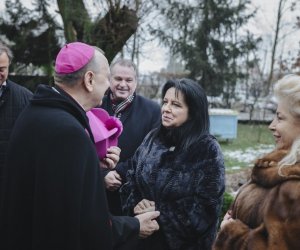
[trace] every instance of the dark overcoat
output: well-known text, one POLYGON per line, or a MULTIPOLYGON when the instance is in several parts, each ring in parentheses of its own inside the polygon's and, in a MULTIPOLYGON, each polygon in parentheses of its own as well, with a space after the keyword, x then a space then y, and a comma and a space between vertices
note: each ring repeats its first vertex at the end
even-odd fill
POLYGON ((14 250, 23 249, 40 250, 57 249, 70 250, 101 249, 106 250, 113 249, 113 245, 125 242, 125 237, 138 238, 139 224, 136 218, 123 217, 120 221, 115 217, 111 218, 108 209, 102 173, 101 173, 92 135, 85 112, 79 104, 61 89, 48 86, 39 86, 29 106, 26 107, 16 122, 9 145, 7 165, 4 169, 4 177, 2 190, 2 199, 0 205, 0 249, 14 250))
POLYGON ((24 108, 29 103, 29 99, 32 97, 32 93, 27 89, 7 79, 6 85, 0 98, 0 184, 1 182, 1 174, 6 156, 7 151, 8 143, 12 129, 17 118, 21 112, 24 108))
MULTIPOLYGON (((160 119, 161 115, 159 105, 153 101, 142 96, 135 94, 133 101, 129 107, 123 112, 120 119, 123 125, 123 132, 119 138, 118 145, 121 149, 120 160, 115 169, 121 176, 124 181, 126 178, 126 174, 128 170, 126 161, 132 157, 138 147, 142 142, 145 137, 152 129, 157 128, 160 124, 160 119)), ((107 191, 108 200, 109 204, 109 208, 112 213, 116 215, 121 215, 122 213, 119 194, 117 189, 116 191, 107 191)), ((108 93, 108 95, 104 97, 103 102, 101 107, 107 111, 111 115, 113 115, 112 105, 108 93)), ((106 171, 104 174, 108 173, 106 171)))

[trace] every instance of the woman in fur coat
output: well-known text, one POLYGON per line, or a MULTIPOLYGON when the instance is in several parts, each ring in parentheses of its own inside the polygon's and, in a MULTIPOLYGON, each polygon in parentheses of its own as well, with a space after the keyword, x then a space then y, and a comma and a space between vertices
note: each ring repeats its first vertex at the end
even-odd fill
POLYGON ((221 228, 213 248, 215 250, 241 250, 245 249, 250 250, 296 250, 300 249, 300 150, 300 77, 295 75, 288 75, 277 82, 274 89, 278 102, 276 116, 269 127, 272 132, 276 142, 276 150, 257 160, 253 169, 250 181, 241 188, 233 204, 232 209, 225 216, 221 224, 221 228))
POLYGON ((158 221, 160 228, 158 232, 146 239, 141 240, 139 249, 148 250, 210 250, 215 237, 224 189, 224 162, 220 147, 215 138, 209 134, 209 120, 207 99, 204 90, 196 83, 188 79, 167 81, 162 92, 162 123, 160 128, 149 133, 137 150, 131 162, 132 169, 128 174, 128 180, 121 190, 124 211, 129 215, 140 214, 148 211, 159 210, 160 214, 158 221))

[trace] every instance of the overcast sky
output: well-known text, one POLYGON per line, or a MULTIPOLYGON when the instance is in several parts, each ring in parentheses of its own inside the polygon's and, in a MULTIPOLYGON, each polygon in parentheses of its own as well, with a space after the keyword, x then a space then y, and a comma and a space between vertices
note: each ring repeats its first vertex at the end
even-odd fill
MULTIPOLYGON (((258 7, 257 17, 249 23, 249 29, 254 33, 261 36, 264 40, 264 46, 269 49, 271 46, 270 42, 274 31, 275 19, 276 14, 277 10, 278 0, 251 0, 254 7, 258 7)), ((163 49, 161 45, 159 45, 158 41, 154 41, 146 44, 143 48, 143 53, 145 56, 140 58, 140 72, 160 71, 161 68, 166 67, 168 62, 168 58, 167 49, 163 49)), ((278 48, 278 53, 288 53, 288 51, 295 51, 295 53, 299 50, 300 30, 291 35, 290 39, 286 39, 285 43, 278 48)), ((295 19, 296 12, 292 14, 285 15, 284 18, 290 21, 294 18, 295 19)), ((32 0, 22 0, 22 2, 25 6, 30 8, 32 0)), ((0 10, 4 8, 4 4, 5 0, 0 0, 0 10)), ((56 0, 50 0, 55 4, 56 4, 56 0)))
MULTIPOLYGON (((267 49, 270 53, 272 45, 271 43, 273 39, 276 20, 277 11, 279 0, 251 0, 252 4, 252 9, 257 8, 257 12, 256 17, 249 22, 248 29, 254 34, 261 37, 263 41, 261 45, 262 47, 267 49)), ((148 45, 146 51, 150 52, 149 53, 149 59, 145 60, 141 60, 141 67, 142 71, 147 70, 145 71, 152 70, 159 71, 161 67, 166 67, 168 60, 168 56, 165 49, 163 49, 159 46, 154 43, 148 45)), ((285 42, 278 45, 277 50, 277 55, 281 54, 281 53, 285 54, 289 53, 293 54, 297 54, 299 50, 300 30, 291 34, 290 34, 288 39, 285 39, 285 42)), ((291 30, 291 26, 295 23, 296 19, 296 15, 299 14, 299 11, 292 12, 287 12, 284 16, 285 22, 289 23, 281 33, 288 32, 291 30)), ((293 0, 287 0, 287 3, 289 3, 293 0)), ((300 3, 298 3, 298 10, 300 7, 300 3)), ((270 57, 268 54, 268 58, 270 57)))

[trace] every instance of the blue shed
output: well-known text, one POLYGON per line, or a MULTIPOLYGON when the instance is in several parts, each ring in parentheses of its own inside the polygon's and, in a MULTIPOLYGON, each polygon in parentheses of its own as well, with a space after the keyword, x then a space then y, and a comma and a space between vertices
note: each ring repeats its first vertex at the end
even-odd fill
POLYGON ((239 112, 229 109, 210 109, 209 111, 210 123, 210 133, 219 139, 224 139, 226 140, 231 139, 235 139, 237 136, 238 113, 239 112))

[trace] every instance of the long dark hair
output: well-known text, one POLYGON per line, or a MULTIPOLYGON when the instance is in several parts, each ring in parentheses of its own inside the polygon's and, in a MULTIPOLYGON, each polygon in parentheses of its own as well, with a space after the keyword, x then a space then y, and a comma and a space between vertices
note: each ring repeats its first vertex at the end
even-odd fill
POLYGON ((157 136, 165 143, 169 146, 175 146, 179 150, 187 150, 197 142, 201 140, 205 136, 209 134, 209 128, 210 124, 209 122, 208 103, 206 94, 202 87, 196 82, 190 79, 184 78, 182 79, 175 79, 167 81, 162 90, 162 99, 163 99, 168 89, 174 87, 176 96, 180 92, 181 92, 188 107, 188 119, 185 123, 178 127, 174 128, 167 128, 161 125, 157 132, 157 136))

